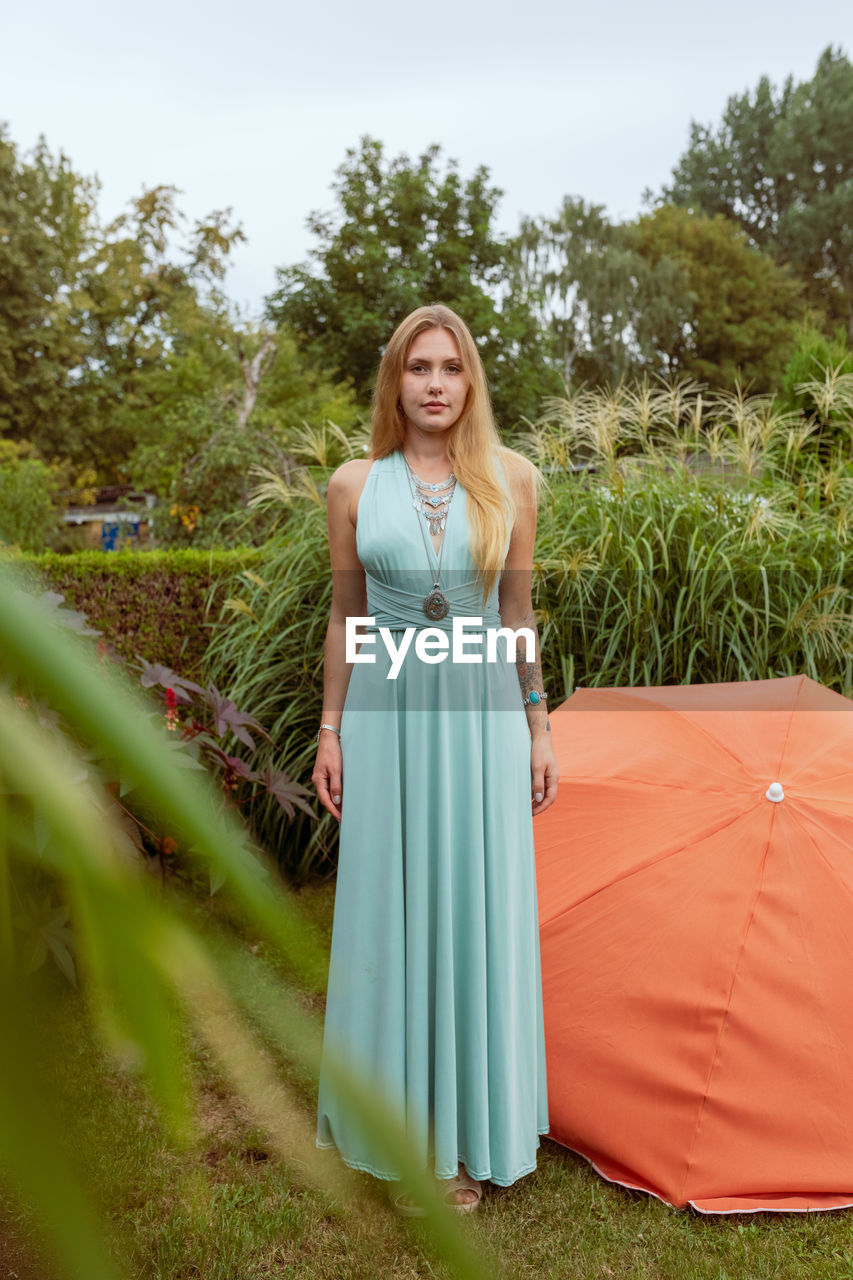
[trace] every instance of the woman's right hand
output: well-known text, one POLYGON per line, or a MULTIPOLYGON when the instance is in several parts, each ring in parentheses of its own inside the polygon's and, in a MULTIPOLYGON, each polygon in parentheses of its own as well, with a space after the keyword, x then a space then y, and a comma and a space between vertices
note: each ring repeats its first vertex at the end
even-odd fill
POLYGON ((330 730, 321 730, 312 778, 321 804, 339 821, 341 820, 342 786, 342 753, 338 736, 330 730))

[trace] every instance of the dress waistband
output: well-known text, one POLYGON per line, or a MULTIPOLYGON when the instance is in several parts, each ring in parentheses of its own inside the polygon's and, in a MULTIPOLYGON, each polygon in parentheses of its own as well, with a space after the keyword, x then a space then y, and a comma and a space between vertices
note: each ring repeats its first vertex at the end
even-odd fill
MULTIPOLYGON (((501 626, 500 614, 496 603, 490 600, 483 605, 481 584, 476 580, 440 588, 450 603, 450 611, 445 618, 438 620, 429 619, 423 609, 423 602, 429 591, 429 583, 421 594, 393 587, 365 571, 368 615, 375 619, 374 627, 365 629, 372 630, 383 626, 391 630, 396 629, 433 627, 450 633, 453 629, 453 616, 481 617, 483 628, 501 626)), ((476 628, 465 628, 470 634, 476 633, 476 628)))

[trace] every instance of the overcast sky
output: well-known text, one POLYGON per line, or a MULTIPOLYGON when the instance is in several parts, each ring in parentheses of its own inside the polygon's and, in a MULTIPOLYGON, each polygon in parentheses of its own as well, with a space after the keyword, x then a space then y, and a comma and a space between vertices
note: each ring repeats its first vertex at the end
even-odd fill
POLYGON ((215 0, 151 0, 144 6, 46 0, 37 6, 5 6, 0 111, 14 141, 27 151, 43 133, 52 151, 64 149, 78 171, 100 177, 102 215, 111 217, 146 186, 169 184, 182 189, 181 206, 192 219, 231 205, 249 240, 236 251, 228 291, 247 313, 258 313, 263 295, 275 287, 275 266, 300 262, 312 242, 304 222, 311 209, 331 209, 333 172, 364 133, 382 140, 388 153, 415 156, 436 141, 466 176, 483 163, 504 194, 499 211, 500 230, 514 232, 521 214, 550 214, 567 193, 604 205, 614 221, 638 214, 644 187, 660 188, 687 144, 690 119, 716 123, 730 94, 754 88, 763 73, 780 86, 788 74, 810 79, 821 51, 831 43, 853 58, 853 3, 843 0, 726 0, 698 5, 618 0, 596 5, 554 0, 445 5, 363 0, 362 4, 215 0))

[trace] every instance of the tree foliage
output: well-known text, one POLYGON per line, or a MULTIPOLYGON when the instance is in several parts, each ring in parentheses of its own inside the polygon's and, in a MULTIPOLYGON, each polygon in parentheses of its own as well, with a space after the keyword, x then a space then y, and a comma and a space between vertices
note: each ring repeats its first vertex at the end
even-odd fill
POLYGON ((567 196, 554 218, 525 219, 517 241, 513 283, 549 338, 549 356, 567 383, 615 384, 625 378, 645 373, 695 376, 728 387, 738 378, 754 381, 757 389, 765 389, 780 375, 793 340, 793 325, 803 311, 798 284, 770 258, 751 246, 742 230, 722 217, 709 218, 667 205, 632 223, 610 224, 601 207, 567 196))
POLYGON ((405 154, 389 160, 380 142, 365 136, 335 173, 336 210, 311 214, 307 223, 316 240, 307 263, 278 270, 279 288, 267 299, 270 318, 287 323, 319 364, 335 376, 350 380, 359 398, 367 400, 384 345, 397 324, 417 306, 439 301, 459 311, 478 341, 486 365, 498 419, 508 426, 525 413, 535 413, 547 376, 540 336, 530 312, 513 297, 500 297, 506 276, 509 241, 496 234, 493 223, 501 191, 490 185, 488 169, 482 166, 464 180, 452 158, 442 169, 440 146, 432 145, 414 162, 405 154))
POLYGON ((195 225, 183 243, 172 243, 186 221, 177 204, 178 190, 160 185, 131 200, 129 209, 105 228, 81 271, 76 301, 86 339, 86 358, 79 372, 79 388, 87 415, 75 448, 93 447, 104 470, 119 471, 137 440, 150 438, 157 414, 170 404, 189 395, 202 400, 225 375, 232 362, 232 330, 225 301, 217 287, 224 274, 228 254, 244 237, 240 228, 229 226, 230 210, 217 211, 195 225))
POLYGON ((90 250, 96 184, 74 173, 66 155, 52 156, 42 139, 28 160, 19 155, 4 126, 0 125, 0 433, 16 440, 45 444, 45 423, 53 423, 58 441, 66 434, 74 409, 68 392, 83 355, 84 343, 73 305, 77 264, 90 250))
POLYGON ((127 471, 136 486, 159 495, 161 502, 155 512, 158 541, 176 545, 211 546, 262 541, 268 529, 259 514, 246 511, 251 489, 250 468, 264 466, 286 471, 291 453, 291 436, 307 421, 332 421, 351 431, 359 415, 350 389, 334 386, 300 357, 294 339, 283 327, 273 334, 263 326, 246 325, 235 337, 235 345, 217 382, 198 392, 164 396, 148 413, 148 429, 129 457, 127 471), (263 352, 266 370, 260 380, 249 418, 237 357, 237 341, 246 364, 254 364, 263 352))
POLYGON ((652 298, 644 299, 637 320, 638 331, 648 347, 666 353, 668 369, 730 388, 737 379, 751 383, 755 391, 766 391, 777 385, 795 341, 795 328, 804 311, 800 284, 771 258, 749 244, 740 228, 724 216, 707 217, 671 205, 663 206, 626 228, 627 238, 652 273, 666 262, 681 272, 686 322, 675 328, 666 317, 659 329, 652 298))
MULTIPOLYGON (((230 501, 245 502, 249 464, 275 460, 267 438, 310 419, 330 418, 348 427, 357 420, 353 396, 304 361, 288 331, 242 321, 222 292, 230 253, 245 238, 226 208, 191 223, 180 209, 178 189, 162 185, 142 191, 115 220, 102 226, 97 213, 98 182, 75 173, 65 155, 52 156, 43 139, 28 158, 0 131, 0 436, 33 454, 4 479, 6 498, 38 464, 61 463, 54 473, 69 488, 133 481, 155 490, 175 511, 168 526, 179 541, 193 541, 197 526, 210 540, 230 501)), ((10 537, 11 514, 3 527, 10 537)))
POLYGON ((80 465, 94 464, 103 479, 119 479, 128 453, 146 429, 151 408, 177 396, 204 393, 231 356, 232 329, 219 285, 228 254, 244 233, 229 223, 230 210, 218 211, 195 223, 182 244, 172 243, 186 219, 178 208, 176 188, 159 186, 143 192, 114 222, 102 227, 97 214, 98 181, 75 174, 66 155, 52 156, 43 138, 30 157, 21 156, 4 131, 0 132, 0 432, 9 439, 30 443, 46 458, 70 459, 80 465))
POLYGON ((853 341, 853 65, 841 50, 824 49, 811 80, 796 84, 790 75, 778 92, 765 75, 753 92, 730 96, 719 127, 691 122, 689 147, 673 171, 673 183, 665 189, 662 198, 712 214, 722 213, 739 223, 754 244, 788 265, 806 282, 809 299, 834 321, 841 320, 853 341))
POLYGON ((0 439, 0 544, 11 544, 26 550, 37 550, 42 547, 49 532, 56 522, 57 512, 56 508, 57 474, 40 459, 30 447, 0 439))
POLYGON ((660 351, 648 337, 669 330, 679 332, 690 310, 681 269, 669 260, 650 266, 635 249, 625 227, 609 222, 602 207, 567 195, 554 218, 524 218, 515 245, 513 285, 533 311, 548 340, 549 357, 565 382, 615 383, 638 368, 667 363, 667 349, 660 351))

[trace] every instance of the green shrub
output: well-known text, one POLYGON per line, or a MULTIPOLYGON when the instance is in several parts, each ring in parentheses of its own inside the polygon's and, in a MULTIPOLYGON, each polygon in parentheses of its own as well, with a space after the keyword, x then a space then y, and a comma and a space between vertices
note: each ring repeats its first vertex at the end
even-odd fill
POLYGON ((203 404, 182 404, 163 415, 167 430, 161 439, 137 446, 130 463, 135 484, 160 495, 153 514, 157 540, 163 546, 207 548, 262 540, 264 531, 245 508, 250 464, 281 464, 282 452, 270 435, 252 428, 239 429, 232 412, 222 405, 215 409, 203 404))
POLYGON ((207 613, 222 599, 223 585, 240 569, 259 562, 257 550, 210 551, 177 549, 110 553, 93 550, 67 555, 51 553, 20 557, 26 569, 39 576, 45 588, 62 594, 69 605, 85 615, 91 626, 103 633, 103 641, 112 645, 120 656, 131 661, 138 654, 150 662, 159 662, 190 678, 197 672, 207 646, 211 624, 207 613))
POLYGON ((0 440, 0 544, 5 543, 30 551, 41 549, 49 532, 56 523, 57 515, 55 504, 57 482, 55 473, 47 464, 24 447, 7 440, 0 440))

